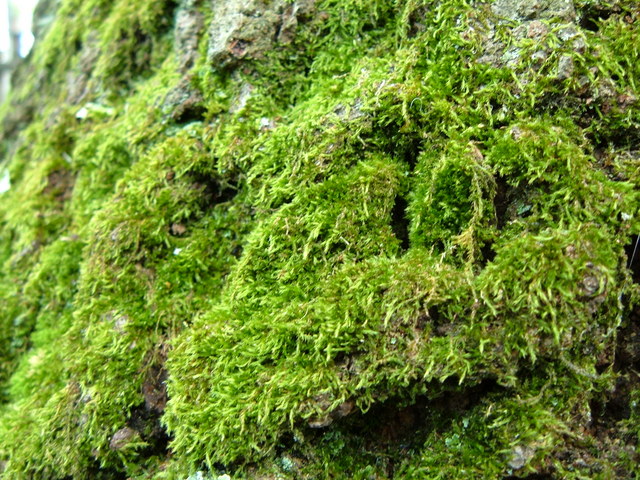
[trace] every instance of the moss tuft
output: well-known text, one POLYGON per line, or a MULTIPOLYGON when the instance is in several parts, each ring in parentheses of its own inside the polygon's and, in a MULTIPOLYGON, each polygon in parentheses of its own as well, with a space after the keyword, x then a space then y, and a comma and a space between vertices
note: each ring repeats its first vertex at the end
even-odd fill
POLYGON ((228 2, 223 7, 196 1, 62 1, 33 54, 16 75, 20 82, 2 111, 0 178, 8 171, 10 187, 0 198, 0 464, 3 478, 383 478, 630 477, 637 474, 638 266, 630 257, 639 227, 639 105, 636 26, 640 12, 633 1, 470 2, 465 0, 228 2))

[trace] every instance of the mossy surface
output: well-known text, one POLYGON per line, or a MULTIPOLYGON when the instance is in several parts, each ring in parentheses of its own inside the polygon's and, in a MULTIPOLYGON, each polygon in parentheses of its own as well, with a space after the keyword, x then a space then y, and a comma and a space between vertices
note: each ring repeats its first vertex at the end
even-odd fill
POLYGON ((2 110, 0 177, 8 174, 12 187, 0 195, 0 466, 3 478, 264 478, 631 478, 638 473, 639 341, 637 287, 640 258, 630 259, 640 227, 640 72, 637 61, 639 11, 636 1, 517 1, 229 1, 224 8, 195 0, 175 2, 63 0, 27 62, 16 72, 14 92, 2 110))

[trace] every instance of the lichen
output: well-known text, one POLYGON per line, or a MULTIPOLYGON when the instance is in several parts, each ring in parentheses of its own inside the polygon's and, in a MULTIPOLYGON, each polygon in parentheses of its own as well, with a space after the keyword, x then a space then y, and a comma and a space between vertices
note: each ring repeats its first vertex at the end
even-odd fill
POLYGON ((30 57, 16 73, 12 97, 2 108, 1 167, 10 173, 10 189, 0 195, 0 464, 3 478, 504 478, 546 475, 556 478, 628 478, 638 473, 638 261, 629 245, 640 230, 638 7, 634 1, 469 2, 464 0, 237 2, 214 5, 192 0, 176 2, 63 0, 30 57))

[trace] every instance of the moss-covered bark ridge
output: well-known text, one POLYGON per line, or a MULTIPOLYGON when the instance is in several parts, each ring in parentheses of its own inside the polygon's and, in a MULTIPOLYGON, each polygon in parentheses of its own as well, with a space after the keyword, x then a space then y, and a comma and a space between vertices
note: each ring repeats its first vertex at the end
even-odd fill
POLYGON ((233 1, 213 6, 199 0, 114 2, 64 0, 29 60, 18 71, 11 101, 3 107, 1 176, 6 171, 12 184, 0 203, 0 460, 4 478, 233 478, 502 478, 548 475, 557 478, 608 478, 637 475, 638 395, 637 267, 630 263, 630 241, 638 233, 639 127, 637 39, 638 6, 633 1, 506 1, 233 1))

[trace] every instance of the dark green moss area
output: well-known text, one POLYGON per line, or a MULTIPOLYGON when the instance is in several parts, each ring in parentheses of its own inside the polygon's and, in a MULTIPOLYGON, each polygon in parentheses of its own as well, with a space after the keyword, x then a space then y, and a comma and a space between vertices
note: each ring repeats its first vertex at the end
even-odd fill
POLYGON ((15 74, 13 95, 0 111, 0 179, 9 178, 11 187, 0 195, 0 471, 3 478, 203 479, 634 478, 638 473, 640 334, 640 252, 631 258, 640 228, 640 66, 638 58, 640 10, 636 1, 561 0, 429 1, 250 0, 245 2, 64 0, 40 11, 56 10, 54 20, 41 31, 35 50, 15 74))

